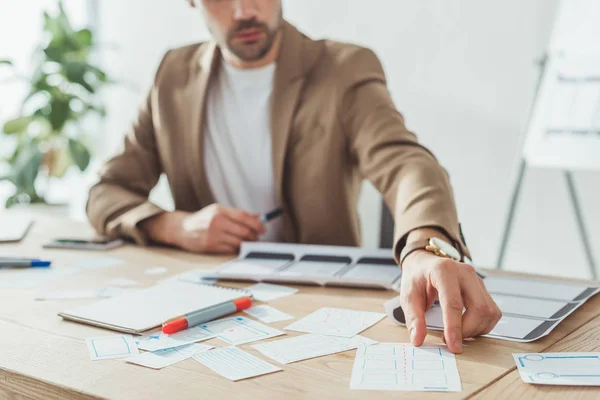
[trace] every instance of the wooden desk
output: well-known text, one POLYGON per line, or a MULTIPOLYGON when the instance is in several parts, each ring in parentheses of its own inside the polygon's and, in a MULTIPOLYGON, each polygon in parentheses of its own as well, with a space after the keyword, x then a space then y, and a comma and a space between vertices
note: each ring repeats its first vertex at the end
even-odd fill
MULTIPOLYGON (((60 399, 101 397, 123 399, 247 398, 258 399, 284 398, 308 398, 323 399, 396 398, 401 395, 410 398, 490 398, 545 397, 550 394, 561 398, 568 394, 578 398, 598 398, 600 389, 563 389, 535 387, 523 383, 518 379, 511 352, 540 352, 548 350, 593 351, 600 345, 596 338, 600 329, 600 296, 591 300, 561 324, 552 334, 537 342, 525 344, 483 338, 467 344, 463 353, 457 357, 463 388, 462 393, 409 393, 349 391, 349 385, 354 356, 352 351, 283 366, 283 372, 234 383, 222 378, 194 360, 187 360, 159 371, 128 364, 121 360, 90 361, 85 341, 86 337, 110 335, 109 331, 64 321, 56 315, 59 311, 96 300, 35 302, 34 295, 37 290, 46 289, 103 287, 110 278, 123 277, 139 281, 144 286, 150 286, 167 276, 147 276, 142 271, 152 266, 166 266, 170 276, 201 267, 211 268, 225 259, 192 255, 168 249, 150 249, 128 246, 106 253, 97 253, 57 250, 42 250, 41 245, 51 237, 89 234, 87 226, 54 217, 36 217, 36 224, 23 243, 0 246, 0 253, 18 255, 36 255, 54 260, 54 269, 91 257, 115 257, 126 260, 126 265, 107 269, 82 271, 31 290, 0 290, 0 398, 23 398, 60 399)), ((383 302, 394 296, 393 292, 336 288, 300 287, 299 294, 275 301, 274 307, 300 318, 323 306, 338 307, 383 312, 383 302)), ((386 319, 364 332, 365 336, 383 342, 409 342, 406 330, 386 319)), ((442 343, 437 332, 427 336, 427 343, 442 343)), ((242 349, 266 359, 247 344, 242 349)), ((271 325, 281 330, 288 322, 279 322, 271 325)), ((215 340, 214 345, 223 346, 221 342, 215 340)), ((288 332, 291 337, 298 333, 288 332)))

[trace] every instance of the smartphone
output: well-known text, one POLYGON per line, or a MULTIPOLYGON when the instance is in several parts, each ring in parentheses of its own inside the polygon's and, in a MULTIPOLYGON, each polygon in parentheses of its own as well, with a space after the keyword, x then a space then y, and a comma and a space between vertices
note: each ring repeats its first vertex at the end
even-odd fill
POLYGON ((124 241, 120 239, 99 238, 89 239, 90 240, 81 239, 59 238, 60 239, 55 239, 43 246, 43 248, 50 249, 68 249, 81 250, 104 251, 113 249, 123 245, 124 241))

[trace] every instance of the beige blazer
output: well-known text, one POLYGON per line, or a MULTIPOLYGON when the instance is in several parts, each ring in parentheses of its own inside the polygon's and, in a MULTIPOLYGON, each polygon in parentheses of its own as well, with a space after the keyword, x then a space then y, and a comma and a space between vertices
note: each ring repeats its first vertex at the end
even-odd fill
MULTIPOLYGON (((388 92, 384 70, 373 51, 353 45, 326 40, 312 41, 287 22, 283 29, 283 42, 275 73, 271 112, 272 158, 277 194, 285 213, 283 221, 285 242, 355 246, 360 244, 359 221, 357 213, 357 200, 362 181, 367 178, 380 191, 395 217, 395 255, 400 250, 408 233, 418 227, 436 227, 446 232, 466 254, 466 249, 460 239, 458 218, 448 175, 428 150, 418 143, 416 136, 407 129, 388 92)), ((167 175, 176 209, 193 212, 215 202, 205 174, 203 155, 203 135, 207 89, 212 76, 218 72, 222 60, 218 46, 212 41, 169 51, 163 58, 148 96, 126 138, 122 152, 110 160, 101 172, 99 183, 91 189, 87 209, 90 222, 100 234, 133 238, 138 244, 147 244, 149 240, 137 224, 164 211, 147 200, 162 173, 167 175)))

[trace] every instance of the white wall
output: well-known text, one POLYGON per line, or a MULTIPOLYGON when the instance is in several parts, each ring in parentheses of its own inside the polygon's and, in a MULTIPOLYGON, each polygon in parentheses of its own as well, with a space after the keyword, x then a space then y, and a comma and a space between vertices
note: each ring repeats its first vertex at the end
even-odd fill
MULTIPOLYGON (((381 58, 389 78, 390 89, 408 124, 433 151, 450 172, 465 233, 478 265, 492 265, 496 258, 509 195, 509 187, 516 168, 519 140, 525 128, 537 74, 534 60, 542 55, 550 34, 557 0, 451 0, 284 0, 286 17, 313 37, 328 37, 358 43, 373 48, 381 58)), ((114 74, 138 87, 137 93, 120 88, 109 92, 110 115, 105 132, 105 149, 110 152, 120 141, 120 137, 133 117, 142 93, 150 82, 160 56, 167 48, 205 39, 208 35, 197 12, 188 8, 183 0, 101 0, 101 35, 104 41, 119 43, 119 52, 102 54, 104 63, 114 74)), ((557 171, 541 170, 528 173, 507 262, 510 269, 560 275, 587 277, 587 272, 561 175, 557 171)), ((576 176, 593 244, 600 244, 600 215, 595 206, 600 200, 597 190, 599 174, 579 172, 576 176)), ((376 245, 379 204, 371 190, 361 204, 367 245, 376 245)))

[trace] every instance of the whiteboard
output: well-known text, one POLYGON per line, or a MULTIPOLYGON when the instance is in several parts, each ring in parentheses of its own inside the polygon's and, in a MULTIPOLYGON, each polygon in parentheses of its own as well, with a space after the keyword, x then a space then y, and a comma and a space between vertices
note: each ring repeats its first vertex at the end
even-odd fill
POLYGON ((525 141, 524 154, 526 161, 533 166, 574 170, 600 170, 600 47, 598 43, 600 36, 600 0, 562 0, 559 7, 554 28, 548 48, 548 59, 544 70, 544 74, 525 141))

